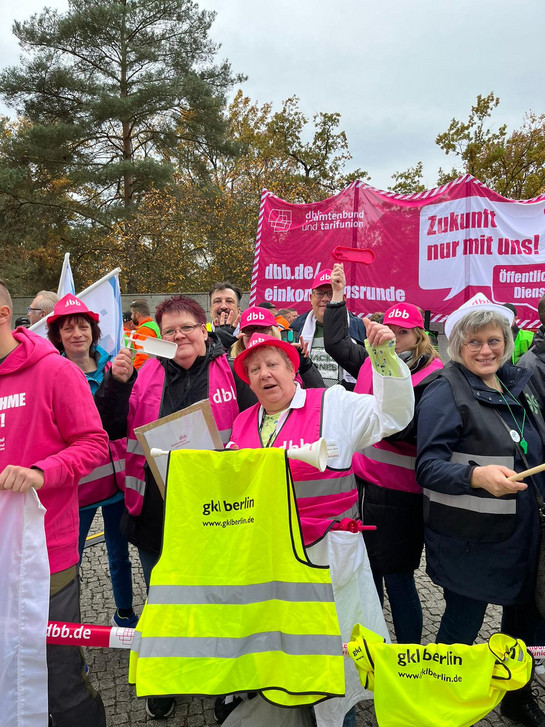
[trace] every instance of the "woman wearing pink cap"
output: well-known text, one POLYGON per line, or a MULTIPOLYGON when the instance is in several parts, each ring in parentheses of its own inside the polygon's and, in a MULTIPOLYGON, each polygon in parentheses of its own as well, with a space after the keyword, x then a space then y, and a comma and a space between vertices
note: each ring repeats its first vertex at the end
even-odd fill
POLYGON ((256 306, 252 306, 241 313, 240 326, 240 332, 237 340, 231 348, 230 353, 231 358, 235 358, 240 353, 244 351, 253 333, 261 333, 274 336, 280 339, 281 335, 274 316, 270 310, 256 306))
MULTIPOLYGON (((251 338, 254 333, 269 335, 281 340, 281 334, 276 319, 269 309, 253 306, 242 312, 240 323, 240 332, 238 339, 232 347, 230 353, 231 358, 235 358, 245 350, 251 338)), ((298 379, 304 388, 322 388, 324 384, 322 377, 308 354, 308 346, 302 341, 292 345, 299 356, 299 362, 297 367, 298 379)))
POLYGON ((366 320, 368 334, 367 347, 372 354, 372 374, 379 389, 371 396, 360 397, 340 386, 303 390, 295 380, 299 356, 293 345, 269 335, 254 333, 246 349, 236 357, 234 364, 235 373, 250 386, 260 403, 238 414, 234 422, 230 441, 240 447, 278 446, 288 448, 294 444, 310 443, 324 435, 337 450, 324 475, 319 475, 311 466, 294 463, 294 475, 305 544, 309 545, 321 539, 333 520, 357 516, 357 496, 351 465, 353 453, 407 426, 411 420, 413 394, 407 367, 394 353, 394 336, 388 327, 366 320), (311 483, 306 486, 298 486, 298 481, 311 483), (304 510, 308 506, 308 523, 304 510), (316 485, 317 480, 325 480, 321 485, 316 485))
MULTIPOLYGON (((81 481, 78 488, 80 511, 79 544, 80 564, 86 539, 98 507, 102 507, 104 531, 116 611, 112 618, 113 625, 134 628, 138 620, 133 608, 132 574, 127 540, 120 531, 120 523, 124 510, 124 472, 125 440, 110 442, 109 458, 81 481)), ((71 294, 67 294, 56 304, 52 315, 47 319, 48 337, 60 353, 78 366, 84 373, 93 395, 97 392, 110 365, 111 356, 98 344, 101 334, 98 323, 100 315, 88 309, 84 302, 71 294)))

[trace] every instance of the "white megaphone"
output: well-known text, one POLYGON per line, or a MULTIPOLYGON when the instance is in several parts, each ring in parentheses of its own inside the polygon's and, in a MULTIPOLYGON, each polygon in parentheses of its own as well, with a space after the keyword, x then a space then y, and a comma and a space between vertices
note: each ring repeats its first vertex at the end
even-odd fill
POLYGON ((287 449, 287 456, 291 459, 305 462, 310 465, 318 469, 322 472, 326 469, 328 454, 327 442, 323 436, 317 441, 297 447, 287 449))
POLYGON ((158 356, 164 358, 171 359, 175 357, 177 352, 177 344, 172 341, 168 341, 164 339, 158 339, 151 337, 145 337, 141 339, 134 340, 135 331, 132 331, 128 337, 126 337, 125 346, 135 351, 135 344, 146 354, 154 356, 158 356))
POLYGON ((170 451, 160 449, 160 448, 159 448, 154 447, 150 448, 150 453, 151 457, 156 458, 164 455, 168 455, 170 451))
MULTIPOLYGON (((287 453, 288 458, 305 462, 323 472, 326 468, 328 456, 328 450, 327 443, 324 437, 322 437, 315 442, 298 447, 288 448, 287 453)), ((155 458, 169 454, 168 451, 156 447, 150 449, 150 455, 155 458)))

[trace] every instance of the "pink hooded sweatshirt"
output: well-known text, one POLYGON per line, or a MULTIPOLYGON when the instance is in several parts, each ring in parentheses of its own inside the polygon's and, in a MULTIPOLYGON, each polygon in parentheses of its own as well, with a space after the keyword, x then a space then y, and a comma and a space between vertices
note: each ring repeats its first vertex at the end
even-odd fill
MULTIPOLYGON (((64 357, 46 340, 24 328, 18 328, 12 333, 19 344, 0 364, 0 472, 9 464, 42 469, 44 474, 44 485, 37 493, 46 510, 45 528, 51 574, 74 566, 79 561, 78 550, 79 517, 78 512, 78 481, 107 457, 107 439, 85 376, 77 366, 64 357)), ((0 492, 0 496, 17 496, 16 493, 0 492)))

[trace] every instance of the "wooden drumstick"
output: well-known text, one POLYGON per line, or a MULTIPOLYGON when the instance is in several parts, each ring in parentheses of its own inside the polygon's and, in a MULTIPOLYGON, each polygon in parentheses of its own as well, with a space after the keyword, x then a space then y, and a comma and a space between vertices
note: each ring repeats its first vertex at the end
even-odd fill
POLYGON ((545 463, 537 466, 526 470, 509 477, 507 479, 514 482, 519 481, 523 479, 527 476, 533 475, 545 470, 545 463))

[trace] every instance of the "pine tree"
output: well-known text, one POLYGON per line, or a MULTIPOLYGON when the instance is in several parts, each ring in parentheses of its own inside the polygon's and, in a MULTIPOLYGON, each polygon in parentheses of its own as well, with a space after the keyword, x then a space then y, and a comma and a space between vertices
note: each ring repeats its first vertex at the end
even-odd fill
MULTIPOLYGON (((59 201, 72 234, 67 246, 78 240, 85 258, 93 255, 98 246, 94 243, 110 231, 122 219, 129 230, 142 195, 151 188, 167 188, 172 178, 171 153, 182 142, 202 148, 218 146, 228 148, 224 138, 224 96, 234 81, 228 62, 216 63, 217 46, 207 37, 215 14, 200 10, 191 0, 71 0, 66 14, 47 9, 24 22, 16 22, 13 29, 25 54, 19 65, 0 73, 0 92, 6 104, 16 109, 23 120, 12 146, 12 155, 18 153, 22 167, 31 167, 52 182, 63 180, 59 201)), ((146 284, 139 272, 138 256, 146 253, 146 240, 128 233, 120 261, 128 290, 139 291, 146 284)), ((15 194, 17 189, 0 189, 0 193, 15 194)))

